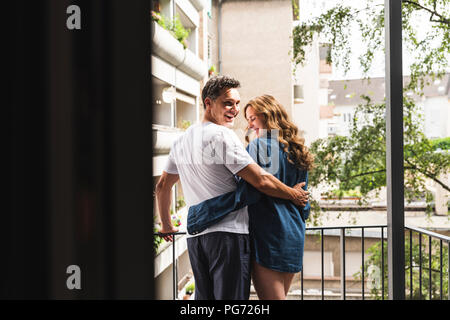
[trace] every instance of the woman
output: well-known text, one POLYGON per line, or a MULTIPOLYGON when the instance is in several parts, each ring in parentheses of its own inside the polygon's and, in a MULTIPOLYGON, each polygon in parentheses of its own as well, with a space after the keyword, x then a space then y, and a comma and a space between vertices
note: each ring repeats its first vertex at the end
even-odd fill
MULTIPOLYGON (((301 271, 302 265, 305 230, 305 221, 309 215, 309 203, 303 208, 298 208, 290 201, 271 197, 255 192, 252 186, 241 180, 235 192, 207 200, 196 206, 190 207, 189 214, 214 208, 219 208, 218 203, 227 213, 248 204, 249 222, 249 230, 252 246, 252 280, 259 299, 264 300, 285 299, 295 273, 301 271)), ((264 95, 250 100, 244 108, 244 112, 249 128, 256 133, 257 138, 250 142, 247 150, 257 163, 263 168, 274 168, 272 161, 278 159, 274 176, 287 185, 292 187, 301 182, 305 182, 307 188, 308 170, 312 170, 313 158, 304 145, 304 140, 298 136, 298 129, 290 120, 283 106, 273 97, 269 95, 264 95), (274 149, 272 138, 278 138, 274 149), (271 136, 278 131, 278 137, 271 136)))

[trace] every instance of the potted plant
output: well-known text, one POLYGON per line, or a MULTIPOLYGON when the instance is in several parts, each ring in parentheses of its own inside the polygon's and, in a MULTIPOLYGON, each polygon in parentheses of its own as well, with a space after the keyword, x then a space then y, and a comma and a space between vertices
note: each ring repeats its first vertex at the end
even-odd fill
POLYGON ((151 11, 152 20, 158 22, 162 19, 161 14, 159 12, 151 11))
POLYGON ((190 120, 182 120, 180 126, 182 130, 187 130, 191 125, 192 124, 190 120))
POLYGON ((172 21, 168 18, 159 12, 151 11, 152 20, 156 22, 164 29, 170 32, 174 38, 175 38, 182 44, 185 49, 188 47, 188 43, 187 39, 189 35, 191 30, 184 28, 181 22, 179 15, 177 14, 172 21))
POLYGON ((185 294, 183 298, 183 300, 189 300, 190 296, 194 293, 195 287, 195 283, 194 282, 190 283, 190 284, 186 286, 185 290, 185 294))
POLYGON ((216 69, 215 65, 211 65, 208 71, 209 78, 210 77, 216 75, 217 75, 216 69))

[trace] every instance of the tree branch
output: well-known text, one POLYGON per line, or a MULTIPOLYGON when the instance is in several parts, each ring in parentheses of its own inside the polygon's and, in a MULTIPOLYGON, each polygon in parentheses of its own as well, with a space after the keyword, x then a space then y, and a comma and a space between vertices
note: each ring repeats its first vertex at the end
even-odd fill
POLYGON ((359 174, 352 176, 344 180, 341 180, 341 182, 345 182, 353 179, 359 177, 372 174, 376 173, 385 172, 386 170, 387 169, 382 169, 380 170, 372 171, 359 174))
POLYGON ((404 0, 402 2, 411 4, 412 5, 417 7, 430 13, 431 13, 430 20, 430 21, 435 22, 444 23, 448 25, 450 25, 450 20, 446 18, 437 12, 435 11, 436 7, 436 2, 434 2, 434 12, 433 10, 423 6, 417 2, 414 1, 404 0), (440 18, 442 20, 432 20, 433 16, 436 16, 440 18))
POLYGON ((450 187, 431 174, 426 171, 428 170, 422 170, 412 163, 407 159, 404 160, 412 167, 410 169, 418 171, 427 177, 433 180, 440 185, 446 190, 450 192, 450 187))
MULTIPOLYGON (((432 175, 420 169, 416 166, 412 164, 409 161, 405 160, 412 166, 408 167, 404 167, 404 170, 413 170, 418 171, 434 181, 440 185, 446 190, 450 192, 450 188, 444 183, 432 175)), ((344 180, 341 180, 341 182, 345 182, 353 179, 359 177, 376 173, 386 172, 386 169, 382 169, 380 170, 372 171, 359 174, 350 177, 344 180)))
MULTIPOLYGON (((433 180, 439 184, 445 189, 450 192, 450 188, 436 177, 430 173, 425 169, 422 170, 406 158, 405 157, 405 161, 410 165, 414 168, 413 169, 418 171, 425 175, 427 177, 433 180)), ((419 158, 413 149, 410 150, 416 158, 419 158)))

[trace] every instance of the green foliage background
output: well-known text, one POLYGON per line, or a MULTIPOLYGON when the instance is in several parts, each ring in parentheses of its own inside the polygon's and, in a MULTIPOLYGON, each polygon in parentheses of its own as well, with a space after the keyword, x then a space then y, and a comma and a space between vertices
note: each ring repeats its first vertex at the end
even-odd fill
MULTIPOLYGON (((369 93, 361 96, 364 102, 358 106, 354 115, 349 136, 334 136, 312 142, 310 150, 315 155, 316 167, 310 174, 310 189, 318 188, 320 184, 326 184, 331 192, 341 194, 354 189, 362 195, 359 204, 367 203, 368 196, 377 196, 381 188, 386 186, 386 142, 385 103, 373 103, 369 93)), ((292 58, 295 66, 304 64, 306 48, 312 45, 315 35, 319 35, 322 42, 329 44, 327 62, 347 72, 354 61, 350 61, 352 31, 361 34, 363 52, 357 59, 364 74, 368 74, 376 54, 384 51, 384 2, 372 0, 365 0, 363 9, 338 4, 320 15, 295 27, 292 35, 293 39, 292 58)), ((422 96, 424 86, 437 79, 441 79, 449 69, 450 51, 450 0, 418 0, 402 2, 403 45, 415 58, 410 67, 410 80, 404 84, 404 93, 409 92, 422 96), (417 18, 426 18, 430 30, 424 33, 424 26, 416 23, 417 18)), ((423 199, 427 204, 427 212, 432 213, 433 193, 427 188, 426 181, 431 179, 450 193, 450 187, 443 177, 450 171, 449 137, 435 141, 429 140, 423 133, 423 117, 416 103, 405 94, 403 102, 404 114, 404 145, 405 199, 409 202, 423 199)), ((312 223, 320 215, 319 199, 311 199, 312 213, 312 223)))
MULTIPOLYGON (((412 247, 410 244, 410 238, 409 233, 405 237, 405 285, 407 292, 405 298, 415 300, 420 299, 429 300, 430 287, 429 286, 429 244, 428 236, 422 236, 422 246, 421 253, 419 244, 418 235, 413 233, 412 247), (412 288, 412 298, 411 295, 411 271, 413 275, 412 288), (419 272, 421 263, 422 268, 421 279, 419 272), (420 292, 420 280, 422 284, 422 289, 420 292), (412 257, 412 269, 410 259, 412 257)), ((381 241, 368 248, 366 252, 371 257, 365 262, 364 269, 364 278, 373 281, 370 293, 373 295, 374 299, 379 300, 383 299, 381 284, 375 285, 375 278, 381 275, 382 259, 381 241), (372 266, 377 268, 370 268, 372 266)), ((431 288, 432 300, 440 300, 441 293, 440 288, 441 277, 440 276, 441 262, 440 257, 441 249, 439 240, 432 240, 431 261, 431 274, 432 286, 431 288)), ((442 297, 445 299, 448 295, 449 286, 448 279, 448 256, 449 252, 447 242, 442 242, 442 269, 443 273, 442 282, 442 297)), ((388 290, 387 241, 383 242, 384 250, 384 299, 388 300, 388 290)), ((353 276, 358 280, 362 280, 362 269, 353 276)))

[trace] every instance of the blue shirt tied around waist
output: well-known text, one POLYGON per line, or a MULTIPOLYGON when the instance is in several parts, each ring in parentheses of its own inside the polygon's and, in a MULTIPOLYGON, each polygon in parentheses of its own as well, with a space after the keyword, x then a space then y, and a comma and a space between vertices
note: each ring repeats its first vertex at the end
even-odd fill
MULTIPOLYGON (((304 208, 299 208, 288 200, 271 197, 261 193, 244 180, 237 177, 237 190, 207 200, 189 208, 187 229, 190 234, 196 234, 224 218, 228 214, 243 207, 248 206, 249 220, 249 229, 252 246, 252 255, 258 264, 276 271, 295 273, 302 270, 302 266, 305 231, 305 220, 309 217, 310 207, 309 201, 304 208)), ((305 182, 303 189, 307 190, 308 172, 300 169, 288 161, 287 154, 283 149, 283 145, 277 141, 278 146, 278 165, 274 176, 288 186, 292 187, 298 183, 305 182)), ((259 138, 252 141, 246 149, 255 161, 263 168, 271 167, 272 152, 270 136, 259 138)))

